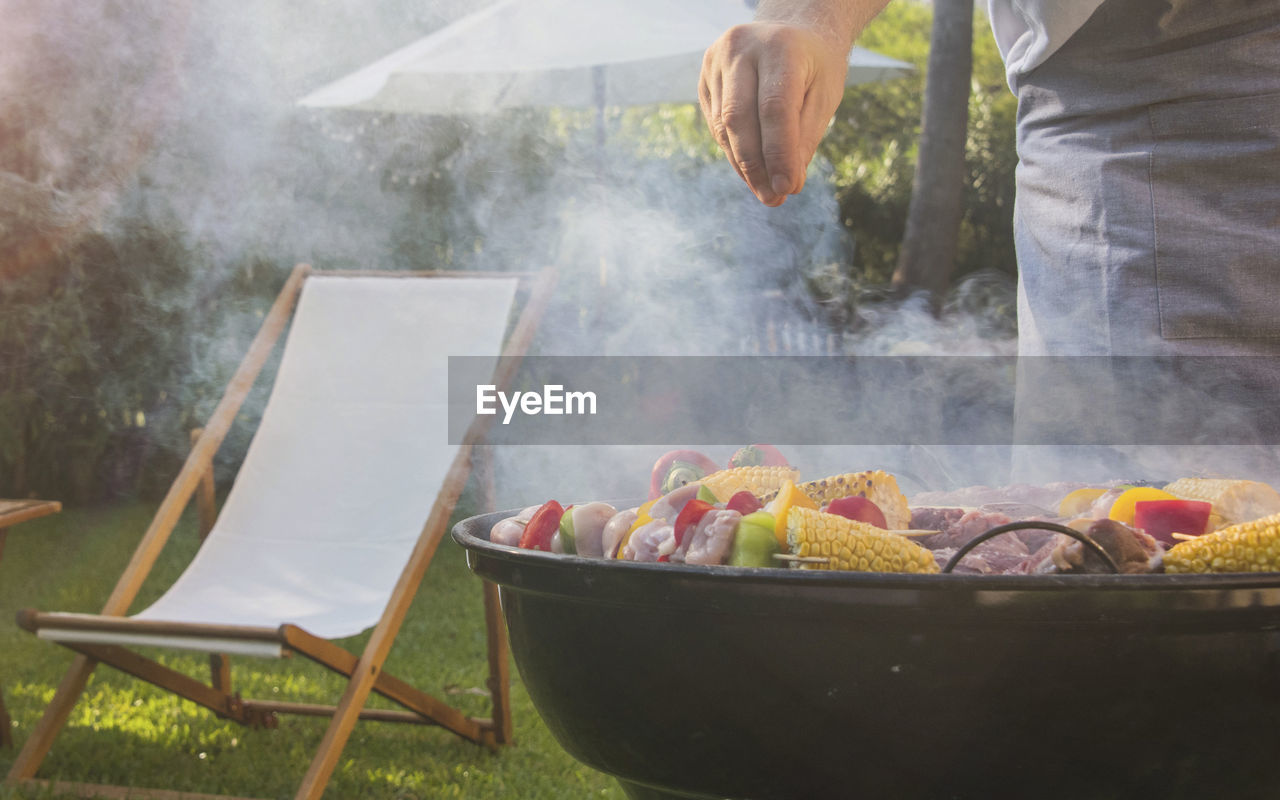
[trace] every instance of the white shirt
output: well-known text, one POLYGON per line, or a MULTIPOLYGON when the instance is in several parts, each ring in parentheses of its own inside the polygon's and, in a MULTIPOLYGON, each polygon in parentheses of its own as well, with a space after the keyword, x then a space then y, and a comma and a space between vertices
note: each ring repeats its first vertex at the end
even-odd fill
POLYGON ((989 17, 998 48, 1005 62, 1008 81, 1012 90, 1017 90, 1017 77, 1029 71, 1043 62, 1075 33, 1102 4, 1104 0, 987 0, 989 17))

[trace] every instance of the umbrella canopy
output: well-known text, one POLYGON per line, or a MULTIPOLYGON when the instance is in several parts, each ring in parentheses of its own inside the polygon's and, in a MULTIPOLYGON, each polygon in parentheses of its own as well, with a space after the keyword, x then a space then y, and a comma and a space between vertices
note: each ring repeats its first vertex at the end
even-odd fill
MULTIPOLYGON (((493 4, 399 50, 303 98, 302 105, 413 113, 472 114, 529 106, 594 107, 697 102, 697 80, 706 48, 729 27, 749 21, 753 11, 741 0, 500 0, 493 4)), ((882 80, 903 75, 911 65, 856 47, 851 54, 848 84, 882 80)))

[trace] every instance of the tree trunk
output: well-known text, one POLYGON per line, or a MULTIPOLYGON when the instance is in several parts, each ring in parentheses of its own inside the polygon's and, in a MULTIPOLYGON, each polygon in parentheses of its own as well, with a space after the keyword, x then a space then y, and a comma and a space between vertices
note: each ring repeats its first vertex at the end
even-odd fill
POLYGON ((891 284, 901 293, 924 288, 937 301, 948 287, 955 263, 959 230, 963 212, 963 194, 966 171, 965 156, 972 63, 973 0, 934 0, 920 145, 902 246, 891 284))

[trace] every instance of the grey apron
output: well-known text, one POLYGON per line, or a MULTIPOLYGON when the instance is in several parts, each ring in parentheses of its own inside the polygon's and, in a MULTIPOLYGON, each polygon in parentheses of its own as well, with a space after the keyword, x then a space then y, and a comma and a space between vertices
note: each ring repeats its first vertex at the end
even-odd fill
POLYGON ((1020 78, 1018 93, 1018 164, 1015 238, 1020 268, 1019 303, 1020 351, 1024 354, 1112 355, 1280 354, 1280 0, 1108 0, 1070 40, 1044 63, 1020 78))
MULTIPOLYGON (((1019 80, 1017 197, 1014 228, 1019 261, 1019 351, 1026 355, 1280 355, 1280 0, 1108 0, 1062 48, 1019 80)), ((1015 447, 1012 460, 1014 480, 1108 479, 1210 475, 1280 480, 1274 431, 1257 431, 1248 445, 1225 447, 1206 438, 1197 446, 1112 439, 1116 446, 1015 447)), ((1096 433, 1107 421, 1106 410, 1094 407, 1098 387, 1085 380, 1076 422, 1083 433, 1096 433)), ((1019 371, 1019 423, 1054 389, 1019 371)), ((1269 359, 1231 359, 1232 364, 1260 362, 1254 398, 1280 395, 1269 359)), ((1158 416, 1172 414, 1161 390, 1133 400, 1158 416)), ((1198 429, 1196 415, 1182 413, 1189 431, 1198 429)), ((1222 387, 1227 397, 1243 389, 1239 384, 1222 387)), ((1202 408, 1216 412, 1219 403, 1209 399, 1202 408)), ((1250 414, 1235 417, 1250 426, 1250 414)))

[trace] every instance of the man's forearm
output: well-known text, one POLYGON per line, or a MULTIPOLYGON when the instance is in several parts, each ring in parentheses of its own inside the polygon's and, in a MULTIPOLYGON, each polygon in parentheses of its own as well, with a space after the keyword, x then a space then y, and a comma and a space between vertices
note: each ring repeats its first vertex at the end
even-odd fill
POLYGON ((756 20, 764 22, 774 22, 803 25, 823 35, 833 47, 847 53, 868 23, 888 5, 889 0, 761 0, 756 13, 756 20))

